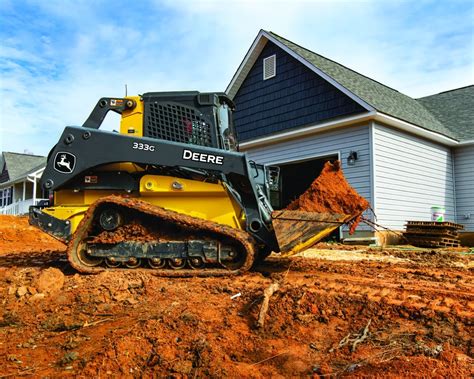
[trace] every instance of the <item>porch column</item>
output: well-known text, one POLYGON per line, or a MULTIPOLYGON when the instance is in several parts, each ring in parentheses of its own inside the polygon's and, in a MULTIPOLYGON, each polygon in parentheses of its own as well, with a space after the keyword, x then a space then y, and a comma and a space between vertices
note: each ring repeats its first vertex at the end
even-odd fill
POLYGON ((26 191, 26 180, 24 180, 23 183, 23 189, 22 200, 25 201, 26 191))
POLYGON ((36 176, 34 177, 33 186, 33 205, 36 205, 36 193, 37 183, 36 176))

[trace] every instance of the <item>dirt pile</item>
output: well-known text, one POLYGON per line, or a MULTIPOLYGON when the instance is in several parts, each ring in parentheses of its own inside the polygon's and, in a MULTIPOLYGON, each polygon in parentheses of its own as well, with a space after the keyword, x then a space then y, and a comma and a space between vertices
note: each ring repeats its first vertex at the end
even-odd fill
POLYGON ((6 215, 0 215, 0 255, 6 253, 22 252, 59 251, 65 251, 66 247, 64 244, 58 241, 34 227, 29 225, 27 217, 22 217, 6 215))
POLYGON ((354 231, 360 220, 361 214, 370 207, 369 202, 357 193, 354 188, 350 186, 343 174, 340 161, 335 161, 334 163, 326 162, 320 175, 316 178, 308 189, 297 199, 288 205, 287 210, 296 210, 321 213, 334 213, 350 215, 356 216, 351 225, 351 233, 354 231))

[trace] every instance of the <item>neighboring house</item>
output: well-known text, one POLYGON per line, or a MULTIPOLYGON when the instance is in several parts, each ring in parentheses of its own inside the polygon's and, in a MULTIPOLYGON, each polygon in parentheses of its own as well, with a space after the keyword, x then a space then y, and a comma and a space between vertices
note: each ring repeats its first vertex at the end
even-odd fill
POLYGON ((46 164, 46 157, 24 154, 8 152, 2 152, 0 159, 0 214, 24 214, 28 212, 28 207, 38 202, 42 197, 42 191, 38 183, 46 164))
MULTIPOLYGON (((317 175, 326 160, 341 159, 346 178, 358 192, 369 200, 376 215, 372 220, 392 230, 402 231, 407 220, 431 220, 431 206, 446 207, 446 220, 461 223, 474 239, 474 85, 418 99, 414 99, 380 83, 272 33, 261 30, 240 65, 226 91, 236 104, 235 123, 241 151, 246 151, 255 162, 280 166, 283 186, 281 207, 303 192, 317 175)), ((359 225, 355 236, 374 237, 374 232, 367 225, 359 225)), ((347 228, 343 229, 343 237, 347 237, 347 228)))

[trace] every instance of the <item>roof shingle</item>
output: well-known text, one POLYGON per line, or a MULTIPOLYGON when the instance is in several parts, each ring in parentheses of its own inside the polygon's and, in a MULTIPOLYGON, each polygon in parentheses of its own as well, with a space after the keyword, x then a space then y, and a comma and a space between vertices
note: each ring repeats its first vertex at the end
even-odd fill
POLYGON ((467 140, 474 139, 474 85, 468 86, 417 99, 422 104, 461 140, 467 140))
POLYGON ((11 182, 37 170, 46 164, 46 157, 33 155, 16 153, 10 152, 2 152, 3 160, 6 165, 6 169, 8 170, 8 182, 11 182))
POLYGON ((472 90, 459 92, 454 94, 443 96, 436 95, 416 100, 327 58, 313 52, 290 41, 272 32, 266 32, 278 41, 316 67, 355 95, 378 111, 457 140, 472 138, 474 126, 473 114, 474 110, 472 90), (445 104, 439 105, 446 100, 445 104))

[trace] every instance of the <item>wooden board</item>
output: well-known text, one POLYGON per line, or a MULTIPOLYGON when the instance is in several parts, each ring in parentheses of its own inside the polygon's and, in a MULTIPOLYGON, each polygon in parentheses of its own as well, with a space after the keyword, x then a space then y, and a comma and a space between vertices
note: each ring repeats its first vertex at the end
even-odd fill
POLYGON ((413 227, 411 226, 422 227, 443 228, 452 228, 458 230, 464 229, 463 225, 451 222, 444 222, 424 221, 407 221, 406 227, 413 227))
POLYGON ((426 247, 457 247, 461 244, 459 239, 449 238, 437 236, 416 236, 408 235, 404 234, 407 239, 411 244, 415 246, 426 247))
POLYGON ((407 232, 404 232, 405 235, 418 236, 438 236, 450 238, 457 238, 460 236, 459 235, 457 231, 441 229, 427 229, 411 228, 407 228, 407 232))

